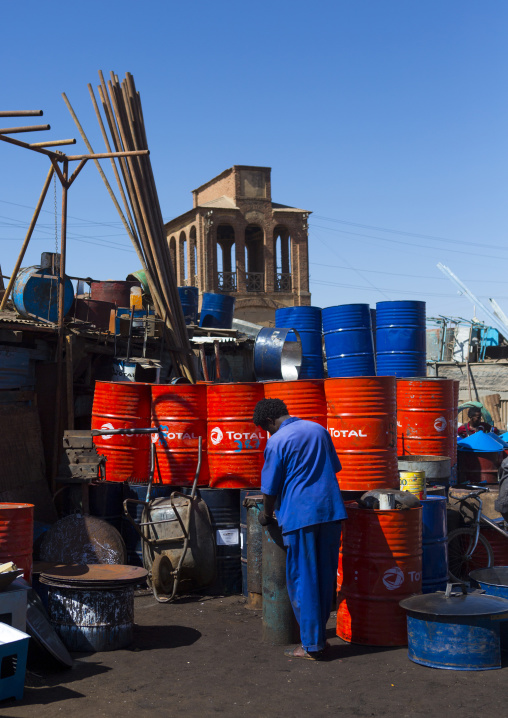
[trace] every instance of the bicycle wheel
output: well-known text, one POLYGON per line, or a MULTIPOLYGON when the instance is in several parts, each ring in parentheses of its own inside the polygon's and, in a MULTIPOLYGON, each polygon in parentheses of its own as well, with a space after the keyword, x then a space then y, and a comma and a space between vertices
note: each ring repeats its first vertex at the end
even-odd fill
POLYGON ((486 568, 493 566, 494 562, 494 558, 492 548, 488 540, 480 533, 477 545, 471 555, 471 549, 474 544, 476 533, 475 528, 457 528, 448 535, 448 552, 449 576, 451 580, 463 582, 469 580, 469 573, 475 569, 486 568))

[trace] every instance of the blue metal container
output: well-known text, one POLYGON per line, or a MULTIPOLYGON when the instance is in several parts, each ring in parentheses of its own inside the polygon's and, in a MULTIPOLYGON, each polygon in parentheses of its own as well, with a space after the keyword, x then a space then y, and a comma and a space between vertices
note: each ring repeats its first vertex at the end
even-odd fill
POLYGON ((275 323, 277 328, 282 327, 288 327, 293 328, 299 331, 305 331, 322 333, 322 325, 321 308, 312 306, 301 306, 299 307, 293 307, 277 309, 275 313, 275 323))
MULTIPOLYGON (((31 266, 20 270, 14 283, 12 294, 12 300, 16 309, 21 316, 29 318, 45 320, 56 323, 58 319, 58 289, 59 281, 58 277, 51 274, 49 269, 38 266, 31 266)), ((64 285, 64 315, 68 314, 74 299, 74 290, 71 280, 66 277, 64 285)))
MULTIPOLYGON (((485 569, 476 569, 470 573, 471 585, 485 591, 488 595, 497 596, 508 600, 508 566, 499 566, 485 569)), ((508 650, 508 620, 501 623, 501 646, 502 650, 508 650)))
POLYGON ((215 583, 206 591, 214 595, 242 594, 242 587, 241 545, 240 522, 240 489, 230 489, 200 488, 200 496, 205 502, 208 508, 216 543, 217 574, 215 583))
POLYGON ((226 329, 231 329, 232 325, 235 303, 235 297, 223 294, 207 293, 203 293, 200 317, 200 327, 212 327, 226 329))
POLYGON ((178 291, 186 325, 197 323, 199 296, 199 290, 197 287, 189 286, 179 286, 178 291))
POLYGON ((328 377, 369 376, 375 376, 376 371, 375 367, 370 308, 368 304, 349 304, 329 307, 322 310, 323 328, 328 371, 328 377))
POLYGON ((376 362, 378 375, 393 375, 398 377, 419 376, 426 376, 426 323, 425 302, 417 301, 396 301, 392 302, 378 302, 376 306, 376 362))
POLYGON ((448 577, 447 513, 447 501, 446 496, 434 495, 421 500, 422 508, 422 547, 423 551, 422 560, 422 594, 445 590, 448 577))
POLYGON ((501 668, 500 632, 501 622, 508 620, 508 600, 484 594, 467 593, 465 586, 461 585, 464 592, 455 594, 450 591, 452 585, 448 584, 446 592, 435 593, 415 596, 401 600, 400 605, 407 613, 408 643, 408 657, 416 663, 435 668, 466 671, 477 670, 488 670, 501 668))
POLYGON ((289 329, 281 328, 277 329, 263 328, 256 337, 254 348, 254 370, 258 381, 275 380, 282 380, 286 381, 299 379, 302 360, 302 349, 300 339, 296 334, 289 329), (295 339, 289 340, 287 335, 291 335, 295 339))
POLYGON ((89 484, 89 501, 90 515, 103 519, 109 523, 121 532, 122 527, 122 523, 124 492, 124 484, 120 482, 102 481, 89 484))
MULTIPOLYGON (((143 557, 142 542, 140 537, 126 517, 122 514, 121 530, 121 534, 126 546, 127 552, 127 564, 135 566, 143 566, 143 557)), ((148 484, 128 483, 122 483, 123 495, 123 500, 128 499, 133 499, 139 501, 146 501, 148 484)), ((166 498, 170 497, 171 493, 180 488, 171 485, 159 484, 153 484, 151 490, 150 499, 162 498, 166 498)), ((129 513, 137 524, 140 524, 144 505, 130 503, 127 505, 129 513)))

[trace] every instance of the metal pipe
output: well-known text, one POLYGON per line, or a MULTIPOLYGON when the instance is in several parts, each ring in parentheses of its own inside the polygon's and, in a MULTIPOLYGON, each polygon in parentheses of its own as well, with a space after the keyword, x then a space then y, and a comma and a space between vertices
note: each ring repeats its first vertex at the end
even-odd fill
POLYGON ((0 111, 0 117, 18 117, 39 116, 43 116, 43 110, 35 110, 33 111, 0 111))
POLYGON ((0 141, 1 141, 31 150, 47 156, 55 160, 59 161, 63 161, 64 157, 63 153, 59 152, 55 152, 45 149, 41 147, 33 147, 28 143, 0 134, 0 141))
POLYGON ((46 125, 24 126, 21 127, 3 128, 0 129, 0 134, 9 134, 29 132, 37 131, 41 130, 42 131, 50 130, 51 126, 48 124, 46 125))
POLYGON ((51 166, 46 179, 38 201, 29 227, 24 241, 14 268, 13 270, 0 305, 0 311, 4 310, 12 289, 32 235, 50 185, 54 170, 51 166))
POLYGON ((147 150, 139 150, 135 151, 119 152, 101 153, 97 153, 89 155, 81 155, 67 156, 67 160, 72 161, 76 160, 89 159, 105 159, 117 157, 126 157, 144 155, 149 155, 151 151, 147 150))
POLYGON ((76 144, 76 139, 67 139, 63 140, 56 140, 44 142, 36 143, 30 143, 30 148, 39 147, 59 146, 62 145, 72 145, 76 144))

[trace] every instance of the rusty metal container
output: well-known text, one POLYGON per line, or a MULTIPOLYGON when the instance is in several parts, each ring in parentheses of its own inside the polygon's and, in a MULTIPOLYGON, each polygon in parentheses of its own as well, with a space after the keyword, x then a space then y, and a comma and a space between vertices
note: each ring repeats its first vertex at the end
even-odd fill
POLYGON ((23 578, 31 583, 32 567, 33 523, 34 505, 23 503, 11 503, 1 502, 0 507, 0 564, 11 561, 15 563, 19 569, 24 569, 23 578))
POLYGON ((231 384, 211 384, 207 388, 208 426, 208 456, 210 475, 210 486, 216 488, 259 488, 261 481, 261 471, 263 464, 263 454, 267 439, 266 433, 252 423, 253 412, 258 401, 264 398, 264 385, 259 383, 233 383, 231 384))
MULTIPOLYGON (((146 428, 151 426, 151 397, 149 384, 134 382, 114 382, 96 381, 92 413, 92 429, 102 430, 128 428, 146 428)), ((106 456, 106 480, 113 481, 147 482, 150 466, 150 435, 104 435, 93 437, 98 453, 106 456)))
POLYGON ((283 400, 288 408, 289 414, 306 420, 313 421, 327 428, 327 407, 324 388, 324 380, 316 379, 312 380, 304 380, 284 382, 266 382, 264 385, 265 399, 277 398, 283 400))
POLYGON ((383 488, 399 488, 396 445, 396 396, 395 377, 385 376, 381 377, 350 377, 328 379, 324 381, 328 415, 328 429, 342 466, 342 471, 337 475, 342 491, 365 491, 383 488))
POLYGON ((337 613, 337 635, 346 642, 382 646, 399 646, 407 644, 406 614, 398 604, 402 599, 421 592, 422 586, 422 507, 405 510, 380 510, 360 508, 356 502, 346 502, 348 520, 343 523, 343 538, 340 552, 337 579, 338 594, 337 613))
MULTIPOLYGON (((157 461, 162 483, 177 486, 192 486, 198 462, 198 442, 200 435, 206 448, 207 419, 207 388, 205 384, 187 385, 151 385, 152 403, 152 426, 160 428, 158 435, 153 435, 155 440, 157 461)), ((209 482, 208 455, 206 449, 202 453, 202 462, 198 486, 208 486, 209 482)))
POLYGON ((498 484, 498 469, 504 457, 502 450, 498 452, 485 452, 463 451, 458 451, 458 480, 459 484, 477 484, 484 481, 488 484, 498 484))
POLYGON ((111 302, 101 301, 90 298, 86 296, 77 296, 74 301, 74 307, 71 311, 70 314, 81 320, 92 324, 99 329, 109 330, 110 322, 111 310, 115 310, 115 304, 111 302))
POLYGON ((134 281, 124 281, 109 280, 105 281, 91 282, 90 299, 105 302, 109 302, 119 307, 130 307, 130 293, 131 287, 140 287, 142 283, 134 281))
POLYGON ((449 456, 452 460, 455 455, 456 436, 455 417, 455 393, 453 380, 434 378, 406 378, 397 380, 397 448, 399 456, 406 455, 428 455, 449 456))

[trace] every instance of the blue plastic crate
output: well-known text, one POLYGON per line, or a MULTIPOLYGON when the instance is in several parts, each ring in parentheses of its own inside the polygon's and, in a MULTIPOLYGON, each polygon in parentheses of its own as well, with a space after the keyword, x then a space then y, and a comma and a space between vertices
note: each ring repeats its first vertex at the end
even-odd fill
POLYGON ((12 627, 4 623, 0 623, 0 700, 4 700, 8 698, 14 698, 20 701, 23 697, 29 637, 27 634, 12 627))

